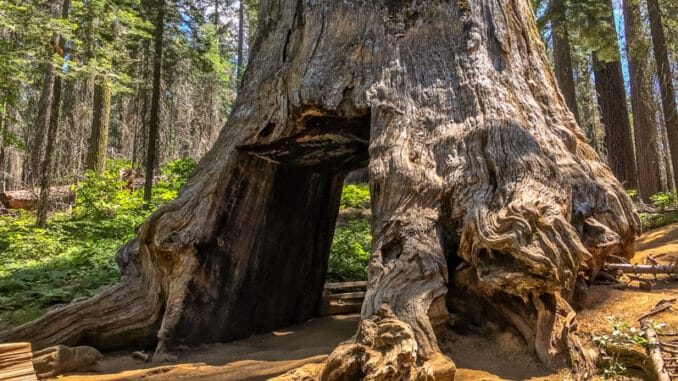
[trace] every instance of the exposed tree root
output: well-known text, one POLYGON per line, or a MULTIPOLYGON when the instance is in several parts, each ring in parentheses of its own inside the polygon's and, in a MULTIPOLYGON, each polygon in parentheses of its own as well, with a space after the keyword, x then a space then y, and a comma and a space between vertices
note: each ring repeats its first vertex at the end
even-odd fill
MULTIPOLYGON (((38 319, 12 329, 0 332, 0 342, 31 341, 34 351, 60 344, 72 346, 81 343, 90 345, 103 350, 129 347, 137 345, 153 345, 156 341, 156 335, 164 304, 158 284, 149 283, 130 263, 126 274, 118 285, 109 288, 92 298, 74 302, 62 307, 54 309, 38 319)), ((135 239, 121 249, 121 253, 139 249, 135 239)))

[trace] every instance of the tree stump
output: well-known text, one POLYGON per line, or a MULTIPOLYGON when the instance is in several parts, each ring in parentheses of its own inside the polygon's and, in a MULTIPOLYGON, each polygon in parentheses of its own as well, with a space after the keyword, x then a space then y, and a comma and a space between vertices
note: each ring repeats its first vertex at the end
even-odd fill
POLYGON ((60 343, 89 343, 101 349, 144 341, 157 341, 154 361, 161 361, 174 346, 237 339, 307 320, 315 314, 321 296, 344 173, 368 165, 372 202, 373 242, 369 284, 361 314, 364 321, 353 342, 340 346, 329 358, 323 377, 336 380, 356 374, 369 379, 453 378, 455 364, 440 352, 435 333, 443 329, 449 310, 470 320, 492 320, 517 330, 544 363, 551 366, 570 365, 585 373, 592 365, 574 336, 575 314, 569 302, 579 272, 600 267, 609 253, 631 256, 640 222, 625 191, 589 145, 557 89, 540 40, 528 0, 393 1, 389 0, 328 2, 284 0, 261 0, 258 36, 231 118, 176 200, 154 213, 117 257, 126 275, 119 286, 89 300, 70 305, 1 335, 0 339, 23 338, 40 347, 60 343))

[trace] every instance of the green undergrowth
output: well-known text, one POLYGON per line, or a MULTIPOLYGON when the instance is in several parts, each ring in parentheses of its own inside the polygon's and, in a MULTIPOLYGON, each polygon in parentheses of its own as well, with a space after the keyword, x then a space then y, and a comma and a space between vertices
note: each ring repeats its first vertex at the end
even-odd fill
POLYGON ((639 213, 640 218, 643 226, 643 230, 647 231, 659 228, 671 224, 678 223, 678 210, 673 210, 669 211, 664 211, 656 213, 639 213))
POLYGON ((337 223, 328 261, 327 281, 332 282, 354 281, 367 280, 367 272, 371 248, 371 230, 369 217, 370 205, 370 194, 368 185, 346 185, 343 189, 340 205, 340 217, 337 223))
MULTIPOLYGON (((120 276, 115 260, 115 253, 124 243, 133 238, 137 229, 157 207, 175 198, 196 164, 189 160, 179 160, 163 166, 161 179, 154 187, 153 200, 149 206, 144 205, 142 189, 131 190, 120 178, 121 169, 130 168, 128 163, 110 160, 105 175, 99 176, 89 173, 75 186, 76 202, 68 211, 58 212, 50 218, 46 230, 34 227, 35 214, 19 211, 10 216, 0 216, 0 330, 34 319, 56 305, 69 303, 75 299, 91 296, 118 281, 120 276)), ((337 225, 329 261, 328 281, 366 280, 371 240, 369 217, 369 190, 367 186, 348 185, 344 189, 340 209, 355 211, 343 222, 337 225)))
POLYGON ((154 188, 152 203, 144 206, 142 189, 132 190, 120 178, 120 171, 130 164, 118 161, 110 161, 103 176, 87 173, 84 179, 74 187, 76 202, 69 211, 59 212, 50 218, 46 229, 34 228, 35 214, 20 211, 12 216, 0 216, 0 328, 25 322, 38 316, 54 305, 68 303, 77 298, 90 296, 119 280, 119 273, 115 260, 115 253, 124 243, 133 238, 136 230, 157 207, 175 198, 179 189, 195 166, 194 161, 182 159, 166 164, 162 169, 163 175, 154 188))

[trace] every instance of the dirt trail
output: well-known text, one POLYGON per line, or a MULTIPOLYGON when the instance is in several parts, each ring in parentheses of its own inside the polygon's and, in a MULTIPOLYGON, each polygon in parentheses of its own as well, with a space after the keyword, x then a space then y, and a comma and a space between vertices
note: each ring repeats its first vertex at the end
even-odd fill
MULTIPOLYGON (((61 381, 204 380, 264 380, 305 364, 321 361, 339 343, 351 337, 355 331, 359 316, 349 315, 314 319, 305 324, 231 343, 207 345, 177 353, 178 363, 160 366, 147 364, 131 358, 128 353, 107 354, 93 372, 59 377, 61 381)), ((469 381, 492 380, 569 380, 567 373, 554 374, 543 368, 535 357, 526 351, 520 338, 508 331, 488 338, 476 334, 462 335, 450 333, 441 341, 444 349, 458 365, 457 380, 469 381)), ((654 283, 652 290, 641 290, 636 280, 625 290, 618 290, 608 286, 595 286, 590 288, 583 309, 578 313, 579 330, 584 336, 602 335, 610 332, 612 315, 621 321, 635 324, 638 317, 649 310, 660 300, 678 296, 678 283, 661 276, 654 283)), ((651 256, 661 263, 678 262, 678 223, 646 233, 638 242, 635 263, 644 263, 646 257, 651 256)), ((678 313, 666 312, 653 317, 658 321, 668 324, 667 330, 678 331, 678 313)))

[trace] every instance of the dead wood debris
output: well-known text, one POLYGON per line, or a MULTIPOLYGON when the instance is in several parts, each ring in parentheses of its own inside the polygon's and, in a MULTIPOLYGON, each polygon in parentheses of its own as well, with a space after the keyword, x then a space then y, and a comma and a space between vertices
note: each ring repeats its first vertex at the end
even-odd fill
POLYGON ((636 265, 628 264, 609 263, 605 266, 609 270, 620 270, 626 273, 643 274, 661 274, 674 275, 678 274, 678 264, 673 264, 657 266, 658 265, 636 265))
POLYGON ((652 367, 654 375, 657 381, 671 381, 671 377, 666 366, 662 353, 661 347, 654 327, 651 321, 646 318, 641 321, 641 329, 645 332, 645 336, 647 341, 647 351, 652 367))
POLYGON ((676 300, 676 298, 670 298, 668 299, 662 299, 656 303, 652 310, 642 315, 638 319, 638 321, 642 321, 647 318, 655 315, 667 310, 671 310, 672 305, 676 300))

